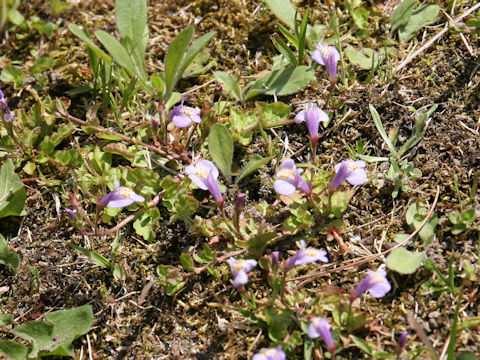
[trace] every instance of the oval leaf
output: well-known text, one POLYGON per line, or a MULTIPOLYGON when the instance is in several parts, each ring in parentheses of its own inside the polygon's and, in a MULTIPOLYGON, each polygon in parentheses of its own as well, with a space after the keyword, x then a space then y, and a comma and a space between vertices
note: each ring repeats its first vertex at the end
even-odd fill
POLYGON ((225 178, 229 179, 231 174, 231 168, 233 156, 233 141, 229 132, 225 125, 221 124, 216 124, 211 127, 210 133, 208 137, 208 146, 210 154, 214 162, 225 177, 225 178))
POLYGON ((411 252, 402 247, 400 247, 393 250, 387 257, 386 264, 388 268, 402 274, 412 274, 419 268, 426 257, 424 252, 411 252))

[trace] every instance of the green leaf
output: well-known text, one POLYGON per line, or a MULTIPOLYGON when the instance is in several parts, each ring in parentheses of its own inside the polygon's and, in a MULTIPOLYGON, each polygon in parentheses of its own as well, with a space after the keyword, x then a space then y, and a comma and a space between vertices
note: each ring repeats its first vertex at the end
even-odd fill
MULTIPOLYGON (((411 230, 415 230, 422 222, 424 218, 428 211, 426 207, 421 204, 413 203, 408 207, 406 214, 406 221, 409 226, 411 230)), ((434 212, 419 232, 418 235, 423 241, 425 246, 429 245, 432 241, 434 237, 435 233, 435 229, 438 222, 438 217, 434 212)))
POLYGON ((392 155, 395 157, 397 156, 397 153, 395 148, 391 142, 384 128, 378 113, 376 109, 371 105, 369 105, 369 109, 371 113, 374 123, 382 138, 385 143, 388 147, 392 155))
POLYGON ((366 29, 368 25, 368 20, 369 14, 367 9, 362 6, 358 8, 351 11, 351 15, 354 22, 356 26, 360 29, 366 29))
POLYGON ((58 128, 56 132, 51 134, 50 136, 45 138, 39 146, 40 150, 44 151, 47 155, 51 154, 54 150, 56 146, 57 146, 64 140, 70 137, 73 132, 75 131, 76 127, 73 123, 68 123, 58 128))
POLYGON ((35 75, 40 73, 49 69, 53 66, 54 62, 52 58, 47 57, 44 57, 37 59, 34 64, 30 71, 32 75, 35 75))
POLYGON ((210 132, 208 138, 208 146, 209 152, 214 162, 217 166, 226 179, 229 179, 231 175, 231 169, 233 157, 233 141, 231 136, 226 126, 222 124, 216 124, 211 127, 210 132))
POLYGON ((407 42, 415 36, 415 34, 425 26, 429 25, 435 22, 439 13, 440 9, 438 5, 426 5, 414 11, 410 17, 407 24, 399 27, 399 40, 404 43, 407 42))
POLYGON ((302 20, 300 31, 298 35, 298 63, 300 66, 303 62, 305 51, 306 39, 308 22, 309 12, 309 8, 307 8, 307 9, 302 20))
POLYGON ((144 83, 144 79, 143 74, 138 71, 135 65, 124 46, 117 40, 111 35, 102 30, 95 31, 95 35, 102 44, 107 50, 116 62, 128 72, 132 77, 137 76, 140 82, 144 83))
POLYGON ((273 159, 274 155, 266 158, 262 158, 260 155, 256 154, 250 160, 245 166, 235 180, 235 184, 238 184, 240 181, 253 172, 257 170, 266 164, 273 159))
POLYGON ((94 43, 90 37, 86 34, 75 24, 71 23, 68 27, 71 32, 86 43, 89 49, 93 51, 96 55, 102 58, 107 64, 111 64, 112 61, 110 57, 94 43))
POLYGON ((155 225, 161 217, 158 208, 155 207, 150 209, 144 213, 134 221, 133 226, 137 234, 143 237, 147 241, 151 243, 154 240, 155 236, 153 229, 155 225))
POLYGON ((426 257, 424 252, 411 252, 402 247, 400 247, 393 250, 388 256, 386 260, 386 264, 388 268, 402 274, 411 274, 419 268, 426 257))
POLYGON ((165 59, 165 82, 166 88, 165 97, 169 97, 181 76, 180 71, 183 65, 188 46, 194 35, 194 27, 190 26, 181 31, 169 46, 165 59))
POLYGON ((399 27, 407 24, 413 11, 415 4, 415 0, 404 0, 395 10, 392 14, 391 16, 392 24, 392 31, 393 31, 399 27))
POLYGON ((24 78, 25 76, 23 72, 18 68, 14 66, 8 66, 4 67, 0 75, 0 79, 4 82, 12 82, 20 86, 22 86, 24 82, 24 78))
POLYGON ((59 14, 69 6, 69 4, 68 2, 64 2, 60 0, 50 0, 50 6, 54 14, 57 15, 59 14))
POLYGON ((4 237, 0 234, 0 264, 3 264, 8 267, 14 272, 17 270, 19 263, 20 260, 18 255, 14 252, 9 250, 8 245, 4 237))
POLYGON ((289 119, 290 114, 291 110, 291 106, 288 105, 282 102, 276 102, 268 104, 263 102, 257 102, 256 105, 260 112, 261 121, 264 128, 268 127, 272 127, 276 124, 289 119))
POLYGON ((262 93, 269 95, 274 95, 281 96, 293 94, 307 86, 315 77, 315 71, 311 68, 307 66, 297 66, 295 67, 287 67, 289 68, 275 70, 265 75, 250 86, 248 88, 246 99, 248 99, 262 93))
POLYGON ((192 63, 198 55, 210 41, 217 32, 213 31, 202 36, 193 42, 189 48, 182 63, 180 68, 176 76, 175 83, 174 87, 178 81, 182 78, 184 74, 187 69, 192 63))
POLYGON ((38 353, 46 349, 50 346, 53 341, 53 326, 41 321, 31 321, 17 327, 10 332, 23 339, 27 340, 32 341, 33 345, 28 357, 37 357, 38 353))
POLYGON ((350 63, 358 66, 363 69, 367 70, 374 69, 378 66, 383 59, 383 55, 378 54, 374 49, 364 48, 360 51, 351 46, 349 46, 345 49, 344 53, 350 63))
POLYGON ((289 61, 291 65, 295 66, 299 66, 299 62, 296 57, 294 53, 286 43, 280 37, 276 36, 275 38, 275 36, 271 38, 271 39, 274 45, 281 54, 289 61))
POLYGON ((234 140, 245 146, 249 144, 252 140, 253 132, 248 130, 258 125, 258 121, 259 114, 257 110, 247 111, 242 111, 235 108, 230 108, 230 114, 229 125, 232 136, 234 140))
POLYGON ((53 341, 49 348, 46 349, 49 355, 72 356, 74 352, 72 341, 88 332, 92 326, 93 318, 93 313, 91 305, 85 305, 76 308, 65 310, 56 311, 45 315, 45 319, 51 324, 53 325, 53 341))
POLYGON ((265 0, 265 3, 276 16, 278 18, 286 24, 289 28, 293 30, 295 26, 296 18, 296 10, 294 6, 290 0, 265 0))
POLYGON ((30 350, 26 347, 11 341, 1 340, 0 341, 0 354, 2 354, 6 356, 9 360, 23 360, 27 359, 27 356, 30 350))
POLYGON ((187 194, 189 187, 189 181, 184 181, 181 183, 175 182, 172 177, 169 175, 163 178, 159 186, 166 191, 162 197, 162 204, 170 211, 171 215, 170 221, 173 222, 179 220, 185 220, 195 213, 198 206, 198 201, 193 197, 187 194))
POLYGON ((13 319, 13 315, 11 314, 0 314, 0 326, 10 325, 13 319))
POLYGON ((147 9, 147 5, 146 0, 115 0, 115 10, 116 24, 123 39, 128 37, 133 43, 133 47, 132 50, 142 57, 144 57, 145 51, 148 41, 147 9))
POLYGON ((26 198, 26 191, 20 178, 15 172, 13 163, 11 159, 7 159, 0 169, 0 218, 11 216, 18 216, 22 212, 26 198))
POLYGON ((456 357, 456 360, 479 360, 479 358, 474 354, 470 352, 466 353, 463 353, 456 357))
POLYGON ((243 96, 242 91, 240 87, 239 82, 226 72, 220 71, 215 71, 214 75, 216 79, 222 86, 224 91, 229 95, 235 98, 238 102, 243 102, 243 96))
POLYGON ((25 29, 26 29, 25 23, 25 19, 24 17, 16 8, 12 7, 13 8, 8 9, 8 17, 9 21, 15 25, 19 26, 25 29))
POLYGON ((68 245, 74 249, 79 251, 84 255, 90 259, 92 261, 98 265, 104 268, 111 269, 112 265, 110 261, 106 258, 98 253, 92 250, 81 247, 76 245, 72 243, 68 243, 68 245))
POLYGON ((336 191, 331 195, 330 202, 331 213, 335 215, 337 217, 339 217, 344 213, 348 206, 348 204, 354 193, 354 189, 349 191, 336 191))
POLYGON ((350 335, 351 338, 357 347, 367 354, 370 355, 372 354, 372 350, 371 348, 366 341, 353 335, 350 335))
POLYGON ((193 256, 194 260, 200 263, 206 264, 210 263, 215 260, 216 256, 215 252, 207 245, 209 244, 204 243, 203 246, 203 251, 193 256))
POLYGON ((190 272, 194 271, 194 267, 192 258, 190 254, 184 253, 180 255, 180 262, 183 267, 185 270, 190 272))

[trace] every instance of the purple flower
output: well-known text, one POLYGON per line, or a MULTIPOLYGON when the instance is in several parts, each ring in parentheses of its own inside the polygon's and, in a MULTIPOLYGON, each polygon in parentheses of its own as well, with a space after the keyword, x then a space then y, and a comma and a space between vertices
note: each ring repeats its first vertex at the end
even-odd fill
POLYGON ((288 261, 285 266, 287 270, 292 268, 297 265, 301 265, 317 261, 320 261, 326 263, 328 262, 327 253, 324 249, 306 248, 305 245, 305 241, 301 239, 300 244, 300 248, 288 261))
POLYGON ((6 122, 11 122, 13 118, 10 112, 7 101, 2 90, 0 88, 0 103, 2 110, 3 118, 5 121, 6 122))
POLYGON ((152 128, 156 131, 158 131, 159 127, 159 121, 154 117, 151 118, 151 122, 152 128))
POLYGON ((305 109, 299 112, 295 117, 295 123, 299 124, 305 121, 310 135, 310 139, 314 139, 318 137, 319 122, 325 122, 329 121, 329 116, 314 103, 309 103, 305 105, 305 109))
POLYGON ((326 344, 329 350, 332 352, 335 350, 335 344, 330 330, 330 326, 328 322, 325 318, 315 317, 312 318, 308 329, 307 334, 309 338, 314 339, 321 337, 326 344))
POLYGON ((75 221, 77 220, 77 216, 74 210, 69 208, 65 208, 65 211, 67 214, 71 219, 71 220, 75 221))
POLYGON ((364 169, 366 165, 365 161, 361 160, 356 161, 348 159, 334 166, 336 174, 330 186, 331 191, 332 190, 339 186, 345 179, 352 185, 360 185, 364 183, 368 180, 366 170, 364 169))
POLYGON ((286 355, 283 351, 281 345, 280 345, 276 348, 265 348, 261 349, 259 353, 255 354, 252 359, 253 360, 286 360, 286 355))
POLYGON ((233 276, 234 280, 233 285, 236 288, 247 283, 248 281, 248 277, 247 273, 253 269, 257 265, 257 261, 252 259, 245 260, 243 259, 238 260, 234 258, 230 258, 226 261, 229 263, 233 276))
POLYGON ((368 274, 365 279, 361 281, 361 282, 353 292, 353 295, 355 298, 364 293, 368 291, 372 296, 376 298, 380 298, 384 296, 391 290, 391 286, 387 279, 386 275, 386 271, 380 269, 375 272, 368 269, 368 274))
POLYGON ((403 330, 400 335, 397 342, 399 347, 402 348, 404 348, 406 344, 406 339, 408 335, 408 331, 404 330, 403 330))
POLYGON ((245 203, 246 195, 245 193, 239 193, 236 198, 235 206, 234 210, 238 217, 245 207, 245 203))
POLYGON ((216 180, 219 174, 218 170, 215 165, 211 162, 207 160, 201 160, 194 166, 190 165, 185 168, 185 172, 192 182, 193 182, 201 189, 210 191, 216 201, 220 203, 223 202, 223 196, 216 180))
POLYGON ((280 263, 279 260, 279 251, 273 251, 272 254, 272 266, 277 267, 278 267, 280 263))
POLYGON ((183 105, 184 101, 182 100, 181 104, 174 108, 168 116, 168 118, 172 120, 175 126, 183 128, 186 127, 193 121, 197 123, 201 123, 201 117, 199 116, 200 110, 190 107, 183 105))
POLYGON ((315 50, 312 55, 312 59, 316 62, 321 65, 325 65, 328 74, 332 80, 336 80, 337 76, 337 63, 340 59, 340 54, 334 46, 326 46, 320 43, 318 43, 315 50))
POLYGON ((280 164, 279 169, 276 174, 277 178, 274 183, 274 188, 276 192, 282 195, 289 196, 293 194, 297 188, 306 193, 310 193, 311 188, 300 175, 303 170, 301 169, 297 169, 295 163, 292 159, 286 159, 280 164))
POLYGON ((115 180, 115 190, 109 193, 102 198, 99 203, 100 206, 106 206, 110 208, 119 208, 126 207, 136 202, 141 202, 146 201, 144 197, 135 193, 134 191, 127 187, 121 186, 120 185, 119 181, 115 180))

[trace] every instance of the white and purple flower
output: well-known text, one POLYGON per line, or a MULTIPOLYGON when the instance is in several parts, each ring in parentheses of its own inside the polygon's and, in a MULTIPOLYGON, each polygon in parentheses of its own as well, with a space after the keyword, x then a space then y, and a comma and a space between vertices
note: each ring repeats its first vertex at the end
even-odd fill
POLYGON ((257 265, 257 261, 252 259, 246 259, 248 260, 240 259, 238 260, 234 258, 229 258, 227 261, 230 266, 233 276, 234 280, 232 285, 236 288, 247 283, 248 281, 248 277, 247 273, 253 269, 257 265))
POLYGON ((332 190, 339 186, 342 182, 346 180, 352 185, 360 185, 364 183, 368 180, 366 170, 364 169, 366 165, 365 161, 361 160, 355 160, 348 159, 334 166, 336 174, 330 185, 330 190, 332 190))
POLYGON ((300 249, 286 262, 285 268, 288 270, 294 267, 294 266, 306 264, 317 261, 320 261, 326 263, 328 262, 327 253, 324 249, 306 248, 305 240, 300 240, 300 249))
POLYGON ((182 100, 181 104, 175 107, 172 111, 168 116, 169 119, 171 119, 174 125, 181 128, 186 127, 192 122, 201 123, 200 110, 192 107, 185 106, 183 105, 184 101, 182 100))
POLYGON ((145 198, 142 196, 135 193, 134 191, 127 187, 121 186, 120 185, 119 181, 115 180, 115 190, 114 190, 106 195, 100 200, 99 205, 104 206, 111 208, 119 208, 126 207, 136 202, 144 202, 145 198))
POLYGON ((311 140, 313 141, 318 138, 319 124, 321 122, 328 122, 329 118, 327 114, 322 110, 314 103, 309 103, 305 105, 305 109, 301 111, 296 115, 294 119, 297 124, 304 122, 306 123, 310 136, 311 140))
POLYGON ((10 112, 7 101, 2 90, 0 88, 0 104, 2 112, 3 118, 5 121, 6 122, 11 122, 13 118, 13 117, 10 112))
POLYGON ((255 354, 252 359, 253 360, 286 360, 286 355, 283 351, 281 345, 280 345, 276 348, 265 348, 261 349, 259 353, 255 354))
POLYGON ((355 289, 352 294, 355 298, 368 291, 372 296, 376 298, 380 298, 384 296, 391 290, 391 286, 387 279, 385 270, 379 269, 381 270, 373 271, 369 270, 367 275, 355 289))
POLYGON ((311 319, 308 329, 307 334, 309 338, 314 339, 321 337, 327 346, 328 349, 333 353, 336 345, 333 339, 332 334, 330 330, 330 325, 326 319, 322 317, 315 317, 311 319))
POLYGON ((337 76, 337 63, 340 59, 340 55, 337 49, 333 46, 326 46, 319 42, 316 46, 316 50, 313 52, 312 57, 313 61, 317 62, 318 64, 325 65, 328 74, 332 80, 336 80, 337 76))
POLYGON ((223 196, 217 182, 217 179, 219 175, 219 172, 216 166, 212 162, 203 159, 199 161, 196 165, 190 165, 185 168, 185 172, 192 182, 193 182, 201 189, 210 191, 214 198, 218 203, 223 203, 223 196))
POLYGON ((311 189, 310 185, 306 183, 304 179, 301 177, 302 169, 297 169, 295 163, 292 159, 285 159, 280 165, 276 175, 277 178, 274 183, 274 188, 276 192, 280 194, 285 196, 289 196, 293 194, 298 188, 305 193, 310 193, 311 189))

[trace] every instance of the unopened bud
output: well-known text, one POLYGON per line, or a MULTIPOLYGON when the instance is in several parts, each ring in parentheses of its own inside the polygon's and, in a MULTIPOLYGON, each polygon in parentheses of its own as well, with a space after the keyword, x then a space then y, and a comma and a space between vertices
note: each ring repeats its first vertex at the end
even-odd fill
POLYGON ((156 131, 159 129, 159 123, 157 119, 153 117, 151 119, 151 124, 153 129, 156 131))
POLYGON ((237 195, 235 206, 235 212, 238 216, 243 210, 245 205, 246 194, 245 193, 241 193, 237 195))
POLYGON ((65 211, 70 218, 74 221, 78 220, 77 219, 77 215, 76 217, 75 211, 69 208, 66 208, 65 211))
POLYGON ((403 330, 400 335, 398 339, 398 344, 400 348, 404 348, 406 344, 406 339, 409 331, 403 330))

